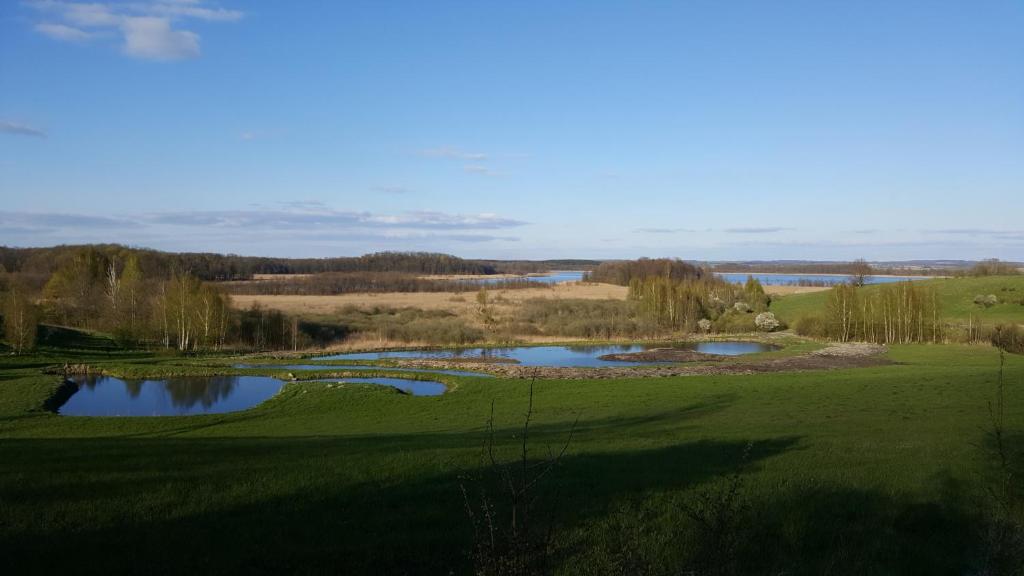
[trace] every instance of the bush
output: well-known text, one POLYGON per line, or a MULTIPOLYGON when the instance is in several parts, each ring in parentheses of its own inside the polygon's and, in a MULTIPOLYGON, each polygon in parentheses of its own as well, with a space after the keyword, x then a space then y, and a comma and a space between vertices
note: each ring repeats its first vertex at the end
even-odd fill
POLYGON ((1024 354, 1024 330, 1022 330, 1015 324, 1000 324, 995 327, 991 334, 990 338, 993 345, 1008 352, 1019 354, 1024 354))
POLYGON ((715 332, 722 333, 734 333, 751 332, 756 328, 750 315, 744 312, 736 312, 731 310, 718 318, 713 324, 715 332))
POLYGON ((566 300, 541 299, 526 300, 518 310, 511 324, 520 325, 530 324, 545 335, 581 338, 599 338, 634 337, 648 335, 656 332, 655 328, 637 318, 636 303, 631 301, 570 299, 566 300))
POLYGON ((993 294, 987 295, 976 295, 973 301, 975 304, 983 306, 987 308, 992 306, 998 304, 999 301, 997 296, 993 294))
POLYGON ((798 335, 815 338, 823 338, 827 337, 827 323, 824 318, 817 316, 804 316, 796 322, 794 329, 798 335))

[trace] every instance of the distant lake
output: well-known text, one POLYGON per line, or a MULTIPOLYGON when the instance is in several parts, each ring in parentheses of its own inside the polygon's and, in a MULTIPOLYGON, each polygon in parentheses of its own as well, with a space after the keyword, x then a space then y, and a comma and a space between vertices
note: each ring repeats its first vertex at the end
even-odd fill
MULTIPOLYGON (((851 275, 833 274, 788 274, 766 273, 718 273, 714 274, 732 283, 744 283, 750 275, 758 280, 762 285, 798 285, 802 283, 824 283, 828 285, 840 284, 849 282, 851 275)), ((909 276, 870 276, 865 279, 865 284, 878 284, 891 283, 925 279, 921 277, 909 276)))
POLYGON ((584 271, 553 271, 542 275, 532 275, 493 277, 483 276, 479 278, 466 279, 465 282, 485 284, 498 284, 503 282, 523 280, 547 284, 555 284, 563 282, 575 282, 583 280, 584 271))

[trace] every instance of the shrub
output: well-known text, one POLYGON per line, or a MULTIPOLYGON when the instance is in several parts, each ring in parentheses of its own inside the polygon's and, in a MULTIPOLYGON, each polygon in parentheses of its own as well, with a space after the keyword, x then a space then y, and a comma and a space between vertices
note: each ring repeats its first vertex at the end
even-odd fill
POLYGON ((737 312, 745 313, 750 312, 751 308, 746 302, 737 302, 733 305, 733 309, 737 312))
POLYGON ((984 306, 986 308, 996 305, 999 301, 997 296, 993 294, 985 295, 979 295, 981 294, 975 296, 973 302, 978 305, 984 306))
POLYGON ((1015 324, 1000 324, 995 327, 991 334, 990 338, 993 345, 1008 352, 1019 354, 1024 354, 1024 330, 1022 330, 1015 324))
POLYGON ((711 320, 705 318, 698 321, 698 327, 701 331, 706 333, 711 331, 712 325, 711 320))
POLYGON ((748 314, 730 310, 718 318, 713 324, 715 332, 724 333, 749 332, 753 331, 755 327, 753 320, 748 314))
POLYGON ((797 334, 803 336, 817 338, 825 338, 827 335, 827 323, 824 318, 817 316, 804 316, 797 321, 794 328, 797 334))

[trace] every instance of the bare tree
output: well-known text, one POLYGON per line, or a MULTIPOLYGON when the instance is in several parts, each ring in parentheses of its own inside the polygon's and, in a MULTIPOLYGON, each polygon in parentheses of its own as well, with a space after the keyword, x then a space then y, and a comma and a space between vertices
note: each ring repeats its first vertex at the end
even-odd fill
POLYGON ((4 309, 4 328, 5 338, 14 351, 19 354, 34 349, 37 331, 37 316, 34 304, 27 296, 23 288, 16 286, 12 286, 6 298, 4 309))
MULTIPOLYGON (((472 553, 476 574, 483 576, 523 576, 547 573, 554 522, 554 508, 541 506, 539 490, 542 482, 561 461, 571 443, 578 421, 574 421, 567 438, 558 451, 554 452, 548 447, 548 457, 532 462, 529 453, 530 426, 533 413, 535 375, 530 381, 528 406, 519 440, 520 447, 518 459, 508 462, 501 462, 496 453, 493 401, 487 425, 487 436, 483 448, 484 469, 489 471, 492 483, 498 486, 497 491, 489 490, 484 478, 465 473, 460 484, 466 511, 472 524, 474 533, 474 548, 472 553)), ((556 497, 550 500, 551 504, 558 501, 556 497)))

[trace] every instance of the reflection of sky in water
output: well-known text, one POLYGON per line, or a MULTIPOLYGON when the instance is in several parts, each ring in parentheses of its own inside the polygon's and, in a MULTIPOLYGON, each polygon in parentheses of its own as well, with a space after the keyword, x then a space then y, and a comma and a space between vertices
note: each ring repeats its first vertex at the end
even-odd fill
POLYGON ((286 365, 274 364, 235 364, 233 368, 244 369, 264 369, 341 371, 350 370, 354 371, 373 370, 383 371, 414 372, 459 376, 487 378, 494 377, 489 374, 455 370, 430 369, 405 368, 386 366, 358 365, 334 365, 312 364, 290 364, 286 365))
POLYGON ((79 388, 58 411, 63 415, 102 416, 133 416, 180 415, 229 412, 247 409, 260 403, 276 394, 284 383, 276 378, 257 376, 228 376, 171 378, 159 380, 126 380, 105 376, 76 377, 79 388))
MULTIPOLYGON (((649 345, 553 346, 498 348, 474 348, 455 350, 408 350, 341 354, 317 358, 321 360, 380 360, 392 358, 404 359, 421 358, 441 359, 454 357, 461 358, 479 357, 483 359, 501 357, 517 360, 521 366, 571 367, 633 366, 647 364, 651 362, 607 361, 598 358, 607 354, 637 352, 653 348, 670 346, 666 344, 651 344, 649 345)), ((724 355, 738 355, 775 350, 775 346, 754 342, 724 341, 677 344, 677 348, 689 349, 704 353, 724 355)))

